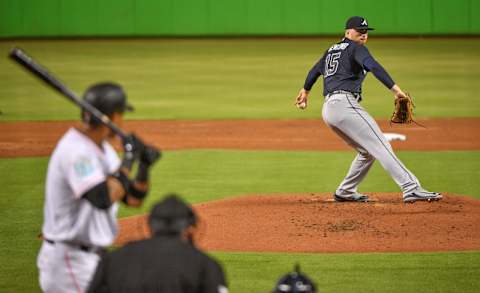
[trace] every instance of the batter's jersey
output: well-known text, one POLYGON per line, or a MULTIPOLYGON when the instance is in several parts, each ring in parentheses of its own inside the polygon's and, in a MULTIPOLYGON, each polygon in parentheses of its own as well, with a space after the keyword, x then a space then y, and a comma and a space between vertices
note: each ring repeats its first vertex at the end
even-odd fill
POLYGON ((304 85, 304 89, 310 90, 320 75, 324 76, 324 90, 323 95, 325 96, 335 91, 342 90, 354 93, 362 93, 362 83, 366 76, 367 72, 372 71, 377 79, 379 79, 387 88, 391 88, 394 84, 393 80, 378 62, 377 63, 365 46, 357 44, 350 39, 344 38, 342 41, 332 45, 310 71, 304 85))
POLYGON ((44 221, 42 231, 44 238, 54 241, 66 242, 103 247, 112 244, 117 232, 116 216, 118 208, 118 203, 114 203, 110 208, 104 210, 94 207, 88 200, 82 199, 82 195, 91 188, 106 180, 107 176, 119 169, 120 161, 114 149, 108 142, 104 141, 101 148, 77 129, 71 128, 64 135, 58 143, 50 159, 48 167, 45 190, 44 221))
POLYGON ((149 239, 130 243, 119 249, 110 253, 103 257, 98 266, 89 288, 88 293, 113 292, 164 292, 187 293, 228 293, 223 270, 216 261, 189 243, 181 240, 180 236, 164 235, 149 239))

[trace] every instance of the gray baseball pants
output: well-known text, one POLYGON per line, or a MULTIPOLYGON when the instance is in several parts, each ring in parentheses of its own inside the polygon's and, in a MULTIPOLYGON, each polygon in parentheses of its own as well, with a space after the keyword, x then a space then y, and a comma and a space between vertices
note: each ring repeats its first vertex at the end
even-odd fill
POLYGON ((404 195, 420 187, 420 183, 413 173, 407 169, 394 153, 392 147, 383 134, 375 120, 371 117, 359 103, 356 96, 349 92, 343 91, 338 91, 326 97, 322 111, 322 116, 325 123, 341 137, 344 141, 357 150, 358 154, 353 161, 349 170, 346 176, 336 191, 336 195, 348 195, 357 192, 357 188, 367 174, 376 159, 389 174, 401 189, 404 195))

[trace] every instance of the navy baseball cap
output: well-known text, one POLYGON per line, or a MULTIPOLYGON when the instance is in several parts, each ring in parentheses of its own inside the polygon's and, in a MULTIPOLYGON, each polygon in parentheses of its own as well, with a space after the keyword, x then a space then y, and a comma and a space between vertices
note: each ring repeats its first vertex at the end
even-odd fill
POLYGON ((366 19, 362 17, 358 16, 354 16, 352 17, 351 17, 347 20, 345 29, 349 29, 368 30, 374 30, 374 28, 368 27, 368 23, 366 19))

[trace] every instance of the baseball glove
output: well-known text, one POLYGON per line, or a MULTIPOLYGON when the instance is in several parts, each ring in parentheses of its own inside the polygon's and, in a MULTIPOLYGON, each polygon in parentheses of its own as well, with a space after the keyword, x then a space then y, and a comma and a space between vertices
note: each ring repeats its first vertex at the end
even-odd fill
POLYGON ((414 122, 413 117, 414 116, 413 111, 414 105, 411 96, 407 93, 406 92, 406 97, 399 97, 395 99, 395 109, 390 120, 392 124, 393 123, 408 124, 414 122))

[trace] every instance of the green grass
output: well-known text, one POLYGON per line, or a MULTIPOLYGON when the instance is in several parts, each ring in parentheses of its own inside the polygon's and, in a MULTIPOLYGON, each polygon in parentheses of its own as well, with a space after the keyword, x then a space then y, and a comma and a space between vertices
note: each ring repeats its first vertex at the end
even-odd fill
MULTIPOLYGON (((276 119, 317 118, 321 116, 322 85, 320 80, 312 92, 309 111, 298 111, 292 106, 293 98, 303 84, 306 73, 335 38, 312 39, 187 39, 39 41, 25 40, 0 42, 0 121, 33 120, 78 120, 78 109, 7 59, 7 52, 14 44, 24 48, 80 95, 88 85, 98 81, 113 80, 123 84, 136 111, 126 119, 276 119)), ((477 292, 480 287, 479 276, 480 252, 397 254, 275 254, 214 252, 224 264, 233 293, 268 292, 279 277, 291 269, 295 262, 300 262, 303 268, 317 283, 321 292, 477 292)), ((169 151, 153 170, 152 191, 142 209, 120 208, 120 217, 146 212, 165 193, 174 191, 184 195, 189 202, 194 203, 253 193, 332 192, 346 172, 354 156, 353 152, 299 152, 194 150, 190 151, 169 151)), ((472 49, 480 46, 480 39, 376 39, 373 34, 368 48, 399 84, 415 96, 417 117, 479 117, 480 100, 476 98, 475 85, 480 77, 480 51, 472 49)), ((38 278, 35 263, 40 241, 35 239, 42 225, 44 177, 48 158, 23 158, 19 159, 0 159, 0 173, 4 184, 0 190, 0 260, 0 286, 3 292, 38 292, 38 278)), ((433 190, 467 195, 480 199, 480 152, 399 152, 399 157, 417 176, 425 187, 433 190)), ((392 98, 388 91, 370 75, 364 84, 364 105, 376 118, 387 118, 393 110, 392 98)), ((381 167, 375 164, 360 191, 399 192, 398 188, 381 167)))
MULTIPOLYGON (((255 193, 321 192, 330 192, 336 189, 341 180, 345 175, 355 155, 353 152, 278 152, 268 151, 260 152, 198 150, 194 151, 178 151, 166 152, 163 160, 159 162, 154 171, 153 194, 162 194, 173 190, 188 196, 188 200, 193 203, 233 196, 255 193)), ((412 170, 426 188, 438 191, 468 195, 480 199, 480 184, 477 179, 480 175, 480 152, 438 152, 434 153, 416 152, 399 152, 398 155, 408 168, 412 170)), ((375 163, 369 175, 360 187, 361 191, 400 192, 399 188, 379 164, 375 163)))
MULTIPOLYGON (((78 118, 78 111, 74 106, 19 68, 6 57, 9 49, 14 45, 23 47, 75 91, 81 94, 89 84, 100 81, 111 80, 120 82, 127 90, 130 99, 138 111, 128 116, 132 119, 238 119, 247 118, 260 119, 311 118, 320 116, 322 84, 320 79, 313 91, 309 111, 299 111, 293 107, 293 98, 302 86, 307 72, 325 50, 336 38, 305 39, 157 39, 143 40, 87 40, 0 41, 0 111, 0 121, 19 120, 61 120, 78 118)), ((399 85, 413 94, 417 106, 416 111, 418 117, 479 117, 480 102, 474 86, 480 78, 480 51, 471 49, 480 47, 480 39, 377 39, 372 35, 368 45, 371 52, 383 64, 399 85)), ((376 118, 388 118, 393 109, 392 95, 374 77, 369 76, 364 85, 365 98, 363 104, 376 118)))
MULTIPOLYGON (((294 261, 300 261, 306 272, 310 273, 321 286, 331 292, 354 292, 381 291, 383 287, 392 292, 421 292, 473 292, 479 281, 473 277, 479 273, 479 252, 466 253, 414 254, 343 254, 335 255, 214 253, 224 262, 234 293, 253 292, 265 292, 280 275, 290 269, 294 261)), ((254 152, 207 150, 165 152, 164 157, 152 171, 152 191, 142 209, 121 208, 121 217, 148 211, 152 204, 167 192, 176 191, 192 203, 201 202, 250 193, 329 192, 335 188, 347 170, 354 154, 345 152, 254 152)), ((35 261, 40 242, 36 237, 41 228, 43 208, 43 188, 48 158, 22 158, 18 159, 0 159, 0 173, 5 184, 0 191, 0 214, 2 218, 0 225, 0 258, 3 264, 0 268, 0 283, 4 292, 38 292, 35 261)), ((399 156, 427 187, 433 190, 465 194, 480 199, 479 169, 480 152, 399 152, 399 156)), ((376 163, 362 186, 363 191, 398 191, 397 186, 376 163)))
POLYGON ((387 253, 365 254, 289 254, 267 253, 214 253, 215 257, 227 265, 226 272, 230 284, 231 292, 238 293, 244 292, 259 293, 270 292, 279 278, 292 270, 295 263, 300 263, 302 271, 314 280, 319 292, 388 292, 392 293, 417 292, 477 292, 480 287, 480 280, 477 276, 480 272, 480 252, 463 252, 461 253, 387 253))

